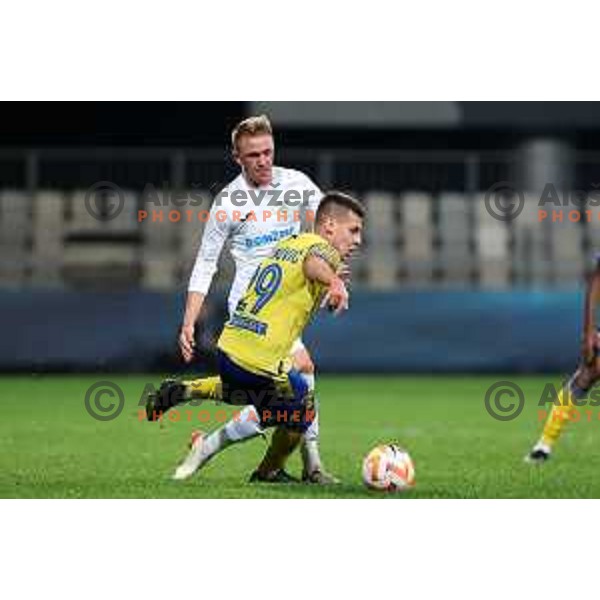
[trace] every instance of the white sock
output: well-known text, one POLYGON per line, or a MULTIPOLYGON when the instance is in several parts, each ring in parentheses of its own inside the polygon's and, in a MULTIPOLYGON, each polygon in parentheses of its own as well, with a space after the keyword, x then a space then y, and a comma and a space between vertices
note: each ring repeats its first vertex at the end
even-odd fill
POLYGON ((304 434, 304 439, 307 440, 318 442, 319 434, 319 415, 318 402, 317 398, 314 398, 314 413, 313 418, 308 428, 304 434))
POLYGON ((263 434, 262 430, 259 423, 259 416, 256 410, 253 406, 246 406, 236 417, 227 422, 224 426, 208 435, 204 440, 202 453, 204 457, 209 458, 222 451, 231 445, 263 434))
POLYGON ((224 427, 226 433, 229 440, 233 442, 241 441, 255 437, 264 433, 260 426, 259 414, 253 405, 248 405, 242 409, 236 417, 228 422, 224 427))
POLYGON ((551 454, 552 450, 550 447, 541 440, 539 440, 536 444, 533 449, 533 451, 537 451, 540 450, 546 453, 547 454, 551 454))
POLYGON ((318 444, 318 440, 308 440, 304 437, 301 448, 304 470, 308 475, 316 471, 322 470, 318 444))
MULTIPOLYGON (((301 447, 301 453, 305 472, 310 474, 317 470, 321 470, 322 466, 320 457, 318 444, 319 428, 319 419, 318 402, 315 396, 314 403, 314 417, 308 429, 304 434, 301 447)), ((314 375, 301 373, 303 378, 307 384, 309 389, 314 395, 315 383, 315 379, 314 375)))

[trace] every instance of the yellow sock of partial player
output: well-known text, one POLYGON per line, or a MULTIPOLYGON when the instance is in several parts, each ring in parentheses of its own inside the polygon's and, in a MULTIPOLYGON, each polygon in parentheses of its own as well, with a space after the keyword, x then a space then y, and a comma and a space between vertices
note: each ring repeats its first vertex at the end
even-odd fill
POLYGON ((185 381, 184 383, 190 387, 191 391, 191 398, 196 399, 222 400, 222 383, 220 377, 216 376, 212 377, 208 377, 185 381))
POLYGON ((541 438, 542 443, 552 448, 555 443, 558 439, 570 416, 575 407, 572 401, 572 396, 569 388, 569 383, 561 389, 557 396, 559 404, 554 404, 552 409, 545 423, 541 438))

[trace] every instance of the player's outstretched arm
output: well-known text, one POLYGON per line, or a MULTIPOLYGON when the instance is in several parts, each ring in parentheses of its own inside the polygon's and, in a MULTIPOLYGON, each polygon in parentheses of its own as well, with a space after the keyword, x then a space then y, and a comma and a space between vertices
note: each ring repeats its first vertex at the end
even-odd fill
POLYGON ((183 358, 186 363, 192 362, 195 343, 194 335, 196 322, 197 322, 203 306, 205 295, 199 292, 194 291, 190 291, 187 296, 186 305, 183 322, 178 338, 179 346, 183 358))
POLYGON ((219 218, 219 211, 226 214, 216 201, 212 207, 202 240, 190 278, 184 318, 179 335, 179 345, 182 356, 186 363, 190 363, 193 357, 195 327, 200 316, 203 305, 214 275, 217 270, 218 261, 224 245, 231 232, 231 222, 229 218, 225 219, 219 218))
POLYGON ((597 333, 595 313, 597 305, 600 301, 600 261, 598 261, 595 269, 589 278, 585 299, 584 320, 582 351, 582 357, 587 364, 594 360, 596 351, 598 333, 597 333))
POLYGON ((309 280, 316 281, 328 287, 327 293, 329 306, 333 308, 336 315, 347 309, 349 304, 349 295, 344 283, 327 261, 315 255, 310 255, 305 259, 303 268, 305 275, 309 280))

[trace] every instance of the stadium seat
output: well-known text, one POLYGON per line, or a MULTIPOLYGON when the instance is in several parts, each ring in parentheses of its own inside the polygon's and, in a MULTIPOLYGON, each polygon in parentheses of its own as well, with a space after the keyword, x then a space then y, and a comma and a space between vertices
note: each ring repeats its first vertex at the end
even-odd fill
POLYGON ((483 227, 479 227, 476 231, 476 240, 477 254, 480 260, 486 260, 488 259, 509 261, 509 230, 502 222, 495 225, 491 224, 483 227))
MULTIPOLYGON (((506 222, 494 218, 485 202, 483 191, 476 195, 442 191, 436 196, 420 191, 407 191, 398 197, 386 191, 372 191, 362 196, 368 209, 365 233, 365 248, 353 260, 353 279, 376 289, 446 285, 467 287, 477 280, 482 287, 495 288, 512 285, 546 285, 566 287, 581 282, 592 250, 600 247, 600 220, 584 223, 540 221, 539 195, 525 193, 523 210, 516 219, 506 222)), ((189 207, 163 203, 171 194, 161 192, 160 203, 146 202, 134 192, 124 191, 124 205, 118 217, 104 221, 93 216, 85 204, 86 190, 80 190, 73 193, 41 191, 30 198, 27 192, 6 190, 0 194, 0 246, 2 250, 0 283, 11 286, 25 285, 30 279, 34 285, 58 286, 96 279, 110 286, 135 282, 138 276, 143 287, 168 291, 186 287, 205 225, 196 215, 209 207, 204 203, 192 209, 194 218, 189 222, 185 213, 189 207), (170 210, 180 210, 181 218, 177 223, 169 220, 170 210), (139 223, 138 210, 144 208, 151 214, 139 223), (162 217, 153 217, 152 211, 162 213, 162 217)), ((233 264, 226 251, 222 256, 216 286, 229 283, 233 270, 233 264)))
POLYGON ((84 190, 77 190, 68 197, 68 204, 70 217, 67 221, 66 226, 67 232, 77 234, 101 230, 106 227, 107 222, 94 217, 86 204, 86 196, 87 192, 84 190))
POLYGON ((438 198, 438 204, 439 224, 442 229, 447 228, 451 230, 454 228, 461 229, 467 229, 470 221, 471 209, 471 201, 465 194, 451 193, 442 193, 438 198))
POLYGON ((178 258, 178 234, 181 230, 182 222, 175 223, 169 222, 168 213, 174 206, 157 206, 142 198, 140 208, 147 211, 148 216, 140 225, 142 236, 141 266, 142 270, 142 286, 148 289, 159 290, 173 290, 176 283, 176 270, 178 258))
POLYGON ((415 287, 422 287, 430 285, 433 279, 434 265, 434 232, 432 198, 429 194, 418 192, 407 192, 401 197, 400 206, 402 220, 401 233, 402 242, 401 263, 402 271, 405 277, 404 285, 415 287))
MULTIPOLYGON (((515 218, 513 222, 516 227, 533 227, 540 226, 544 223, 540 222, 539 213, 540 208, 539 204, 540 196, 532 193, 522 193, 523 204, 523 208, 519 215, 515 218)), ((520 200, 516 196, 513 201, 517 202, 520 200)))
POLYGON ((551 228, 550 242, 555 283, 560 286, 571 286, 576 285, 582 281, 585 267, 584 234, 585 230, 582 223, 554 223, 551 228))
POLYGON ((549 284, 553 282, 550 237, 551 228, 550 224, 539 220, 539 197, 531 193, 523 194, 523 211, 510 223, 513 235, 513 259, 515 282, 520 285, 531 285, 535 286, 549 284))
POLYGON ((0 284, 8 286, 19 286, 25 282, 30 253, 28 247, 31 234, 31 198, 27 193, 7 190, 0 194, 0 284))
POLYGON ((416 227, 421 227, 425 228, 432 227, 432 199, 429 194, 421 192, 407 192, 402 195, 400 205, 403 225, 405 229, 416 227))
POLYGON ((471 247, 471 208, 472 202, 464 194, 446 193, 438 196, 438 237, 440 244, 437 263, 444 282, 452 285, 469 283, 472 274, 474 259, 471 247))
POLYGON ((397 277, 399 257, 398 237, 397 201, 392 195, 381 192, 371 192, 364 197, 369 216, 366 222, 365 236, 367 243, 365 250, 367 274, 367 280, 370 286, 376 289, 388 289, 397 285, 397 277))
POLYGON ((373 192, 366 195, 365 200, 369 217, 366 221, 366 226, 365 235, 370 242, 375 242, 383 244, 395 244, 398 236, 398 220, 396 216, 397 202, 396 198, 388 193, 380 192, 373 192))
POLYGON ((32 257, 33 269, 32 278, 35 284, 44 287, 63 287, 62 271, 64 256, 64 217, 66 197, 62 192, 43 191, 35 194, 33 206, 33 236, 32 257))
POLYGON ((509 286, 511 273, 510 242, 510 223, 494 219, 488 211, 484 203, 483 195, 478 195, 475 200, 474 218, 475 224, 475 245, 477 257, 477 266, 479 286, 485 288, 497 289, 509 286))
POLYGON ((115 233, 122 234, 133 234, 139 231, 140 225, 138 221, 138 195, 130 191, 123 191, 123 208, 117 217, 106 221, 107 229, 115 233))
POLYGON ((551 283, 553 279, 552 272, 552 257, 550 253, 549 234, 537 224, 533 226, 518 226, 513 229, 513 259, 515 282, 520 285, 539 285, 551 283))

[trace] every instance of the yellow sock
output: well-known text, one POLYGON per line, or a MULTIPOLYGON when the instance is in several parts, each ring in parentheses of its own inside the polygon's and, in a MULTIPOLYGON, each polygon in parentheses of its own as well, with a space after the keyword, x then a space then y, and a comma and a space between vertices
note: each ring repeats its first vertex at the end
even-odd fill
POLYGON ((208 377, 184 381, 184 384, 190 387, 192 399, 222 400, 222 383, 220 377, 216 376, 208 377))
POLYGON ((573 410, 576 408, 572 401, 573 398, 570 389, 570 382, 560 390, 557 396, 559 404, 554 404, 552 409, 545 423, 541 438, 541 442, 551 449, 558 439, 573 410))

